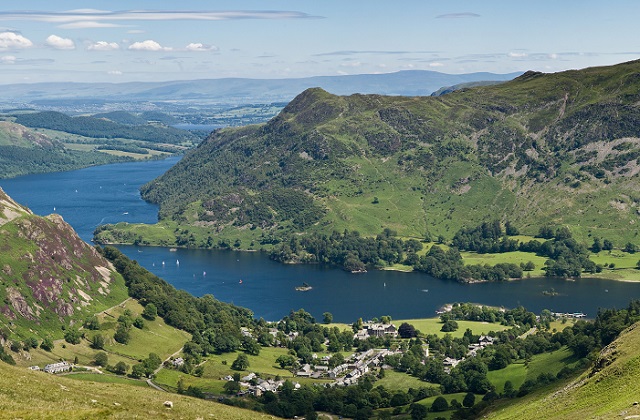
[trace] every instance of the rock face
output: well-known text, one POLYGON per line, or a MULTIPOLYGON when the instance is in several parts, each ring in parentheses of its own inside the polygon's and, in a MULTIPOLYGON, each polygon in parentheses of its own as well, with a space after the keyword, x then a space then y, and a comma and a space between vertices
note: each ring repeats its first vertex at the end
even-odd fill
POLYGON ((37 330, 39 325, 65 323, 70 320, 83 319, 95 307, 107 305, 113 297, 111 292, 117 289, 122 292, 122 288, 114 288, 114 282, 117 277, 110 263, 91 246, 80 239, 72 228, 58 215, 39 217, 13 200, 0 189, 0 275, 0 325, 6 322, 10 328, 26 327, 37 330))

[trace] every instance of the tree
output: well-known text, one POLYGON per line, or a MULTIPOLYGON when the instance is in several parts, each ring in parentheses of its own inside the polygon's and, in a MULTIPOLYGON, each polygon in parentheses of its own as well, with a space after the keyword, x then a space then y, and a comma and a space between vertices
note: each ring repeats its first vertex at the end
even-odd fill
POLYGON ((245 352, 249 354, 257 356, 260 353, 261 347, 257 341, 250 337, 248 337, 244 336, 242 340, 242 347, 245 352))
POLYGON ((633 254, 637 252, 637 246, 634 244, 630 242, 628 242, 623 249, 623 251, 629 253, 633 254))
POLYGON ((602 249, 610 251, 613 250, 613 244, 610 240, 606 239, 604 239, 603 242, 602 249))
POLYGON ((140 378, 146 375, 146 369, 143 363, 138 363, 132 367, 131 376, 131 377, 136 378, 140 378))
POLYGON ((141 316, 137 316, 139 317, 136 317, 133 323, 134 326, 139 329, 143 329, 144 327, 144 320, 141 316))
POLYGON ((333 319, 333 315, 329 312, 324 312, 323 315, 323 321, 325 324, 329 324, 332 323, 333 319))
POLYGON ((504 385, 503 395, 508 398, 512 398, 516 395, 516 391, 514 388, 513 383, 509 380, 507 380, 504 385))
POLYGON ((40 345, 41 348, 46 351, 50 352, 53 350, 54 346, 53 340, 49 337, 45 337, 40 345))
POLYGON ((470 392, 465 395, 465 396, 462 403, 464 407, 470 408, 471 406, 472 408, 475 403, 475 394, 474 394, 471 392, 470 392))
POLYGON ((99 333, 93 336, 91 340, 91 347, 95 349, 102 349, 104 348, 105 340, 101 333, 100 335, 99 333))
POLYGON ((405 322, 399 326, 398 330, 398 334, 399 334, 401 338, 411 338, 417 336, 416 331, 414 327, 410 324, 405 322))
POLYGON ((145 307, 142 313, 143 317, 149 320, 154 320, 157 316, 157 306, 152 303, 148 303, 145 307))
POLYGON ((456 321, 452 320, 447 320, 443 325, 441 329, 442 332, 452 332, 457 330, 458 328, 458 324, 456 321))
POLYGON ((107 353, 103 352, 98 352, 94 357, 94 361, 95 365, 100 366, 107 366, 108 362, 108 357, 107 353))
POLYGON ((82 333, 75 327, 73 327, 66 330, 64 336, 65 341, 66 341, 71 344, 79 344, 81 340, 82 336, 82 333))
POLYGON ((247 355, 243 353, 240 353, 237 357, 232 364, 231 368, 235 370, 246 370, 249 366, 249 361, 247 355))
POLYGON ((594 238, 593 244, 592 244, 591 248, 592 252, 597 253, 598 253, 602 250, 602 246, 599 238, 594 238))
POLYGON ((119 375, 124 375, 127 373, 128 369, 129 368, 127 364, 121 361, 114 366, 113 371, 115 373, 119 375))
POLYGON ((99 330, 100 328, 100 324, 98 319, 95 315, 88 318, 87 319, 84 324, 84 327, 90 330, 99 330))
POLYGON ((411 417, 412 420, 419 420, 424 419, 427 415, 428 411, 426 406, 417 403, 413 403, 410 407, 411 417))
POLYGON ((329 360, 328 364, 330 368, 333 368, 340 365, 344 363, 345 360, 343 355, 341 354, 343 353, 334 353, 329 360))
POLYGON ((438 412, 447 411, 449 407, 447 400, 442 396, 440 396, 436 398, 432 404, 431 409, 431 411, 438 412))
POLYGON ((114 338, 118 343, 125 344, 125 345, 129 343, 130 337, 129 328, 127 328, 125 324, 119 324, 115 334, 114 333, 114 338))
POLYGON ((235 381, 227 381, 223 386, 224 389, 227 394, 235 394, 240 391, 240 383, 235 381))
POLYGON ((24 341, 25 350, 30 350, 28 349, 32 348, 34 349, 38 347, 38 341, 36 337, 29 337, 24 341))
POLYGON ((293 356, 289 355, 281 355, 276 359, 276 363, 278 363, 283 369, 294 364, 295 360, 293 356))

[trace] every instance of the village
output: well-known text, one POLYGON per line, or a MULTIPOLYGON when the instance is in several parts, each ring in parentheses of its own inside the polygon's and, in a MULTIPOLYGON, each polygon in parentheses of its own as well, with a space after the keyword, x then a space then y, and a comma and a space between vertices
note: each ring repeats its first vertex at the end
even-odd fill
MULTIPOLYGON (((313 363, 306 363, 293 373, 299 378, 326 379, 334 380, 327 386, 344 386, 355 385, 365 375, 371 371, 382 369, 392 369, 389 365, 385 364, 385 357, 404 353, 404 349, 399 348, 394 350, 388 349, 370 349, 364 352, 352 354, 345 362, 332 368, 329 367, 330 356, 318 357, 317 353, 312 355, 313 363)), ((284 386, 285 380, 265 379, 261 378, 253 372, 239 379, 242 389, 237 396, 249 395, 262 396, 266 391, 277 393, 280 387, 284 386)), ((389 337, 394 339, 398 338, 398 328, 392 324, 366 323, 354 335, 354 339, 365 340, 371 337, 389 337)), ((460 363, 469 357, 475 357, 479 351, 495 343, 495 337, 481 335, 477 343, 469 344, 466 356, 459 359, 447 357, 443 359, 444 370, 447 374, 460 363)), ((428 344, 423 345, 425 359, 431 356, 428 344)), ((287 337, 290 341, 297 336, 297 332, 292 332, 287 337)), ((221 379, 228 381, 235 380, 229 375, 221 379)), ((300 387, 300 383, 294 382, 295 390, 300 387)))

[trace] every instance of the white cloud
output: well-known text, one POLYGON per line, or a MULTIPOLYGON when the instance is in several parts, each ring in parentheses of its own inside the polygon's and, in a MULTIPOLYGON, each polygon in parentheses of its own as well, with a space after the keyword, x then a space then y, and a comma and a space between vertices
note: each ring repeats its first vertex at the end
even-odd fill
POLYGON ((190 43, 184 48, 188 51, 204 52, 211 51, 218 51, 218 49, 216 46, 208 45, 200 43, 190 43))
POLYGON ((58 28, 69 29, 76 29, 99 28, 108 28, 123 27, 124 25, 91 21, 77 21, 79 22, 74 22, 62 24, 57 26, 58 28))
POLYGON ((80 9, 61 12, 8 11, 0 11, 0 20, 21 20, 47 22, 59 24, 69 24, 81 22, 135 21, 156 21, 179 20, 214 21, 242 19, 295 19, 318 18, 318 16, 312 16, 302 12, 270 10, 262 11, 235 10, 221 11, 174 11, 134 10, 112 11, 89 9, 80 9))
POLYGON ((454 13, 444 14, 436 16, 436 18, 441 19, 451 19, 470 18, 475 18, 480 17, 480 15, 475 13, 469 12, 463 12, 461 13, 454 13))
POLYGON ((548 55, 548 58, 553 59, 554 59, 554 60, 558 58, 558 55, 556 53, 552 53, 548 55))
POLYGON ((3 64, 15 64, 15 63, 17 59, 16 57, 11 55, 6 55, 8 56, 1 56, 0 59, 0 63, 3 64))
POLYGON ((443 67, 444 65, 443 63, 437 62, 431 62, 433 63, 429 63, 429 67, 443 67))
POLYGON ((169 51, 173 50, 169 47, 165 47, 161 46, 158 42, 151 40, 146 40, 142 42, 135 42, 128 47, 129 50, 138 51, 149 51, 153 52, 160 51, 169 51))
POLYGON ((0 35, 0 50, 15 49, 27 48, 33 46, 33 42, 19 34, 12 32, 2 32, 0 35))
POLYGON ((56 35, 50 35, 45 42, 46 45, 55 49, 64 50, 71 50, 75 49, 75 44, 71 39, 65 38, 60 37, 56 35))
POLYGON ((120 47, 116 42, 98 41, 87 46, 87 50, 96 51, 109 51, 118 50, 120 47))
POLYGON ((349 61, 351 62, 347 62, 340 65, 342 67, 358 67, 362 66, 362 63, 359 61, 349 61))
POLYGON ((523 52, 509 52, 508 55, 508 57, 513 58, 522 58, 527 57, 527 54, 523 52))
POLYGON ((130 34, 141 34, 146 32, 144 30, 136 29, 134 30, 128 30, 127 33, 130 34))
POLYGON ((107 72, 110 75, 116 75, 118 76, 123 74, 123 72, 118 70, 112 70, 107 72))

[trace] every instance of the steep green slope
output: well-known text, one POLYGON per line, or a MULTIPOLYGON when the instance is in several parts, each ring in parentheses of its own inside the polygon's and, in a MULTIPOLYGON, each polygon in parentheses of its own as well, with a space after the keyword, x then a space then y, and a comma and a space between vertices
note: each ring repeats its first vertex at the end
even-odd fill
POLYGON ((160 217, 163 222, 208 229, 210 237, 226 233, 258 242, 264 232, 353 229, 369 235, 379 233, 385 226, 397 230, 400 235, 422 237, 427 232, 450 237, 463 225, 471 226, 490 218, 508 218, 528 234, 535 234, 543 224, 569 225, 575 236, 586 241, 589 236, 607 237, 619 244, 637 239, 633 227, 638 221, 638 181, 640 149, 640 60, 613 66, 550 74, 530 72, 508 83, 458 91, 441 97, 387 97, 376 95, 334 96, 320 89, 309 89, 292 101, 278 116, 265 125, 218 130, 166 174, 142 188, 143 198, 161 205, 160 217))
POLYGON ((122 419, 143 418, 148 419, 211 418, 235 420, 250 419, 271 419, 275 417, 216 403, 175 394, 168 394, 148 388, 112 383, 85 382, 11 366, 0 362, 0 419, 60 419, 122 419), (173 403, 173 408, 166 408, 163 403, 168 400, 173 403))
POLYGON ((604 349, 595 363, 595 367, 568 384, 564 382, 560 388, 556 387, 535 393, 520 400, 516 400, 511 404, 499 407, 486 418, 494 419, 537 419, 535 420, 594 418, 604 419, 615 418, 637 418, 640 414, 640 407, 637 403, 638 399, 638 389, 637 385, 640 380, 640 324, 634 324, 615 341, 604 349))
POLYGON ((58 215, 43 217, 35 216, 27 209, 17 204, 0 189, 0 329, 4 338, 11 336, 22 339, 34 336, 58 338, 63 334, 62 328, 72 322, 83 322, 87 316, 117 304, 127 297, 127 292, 122 278, 94 248, 82 241, 68 224, 58 215))

